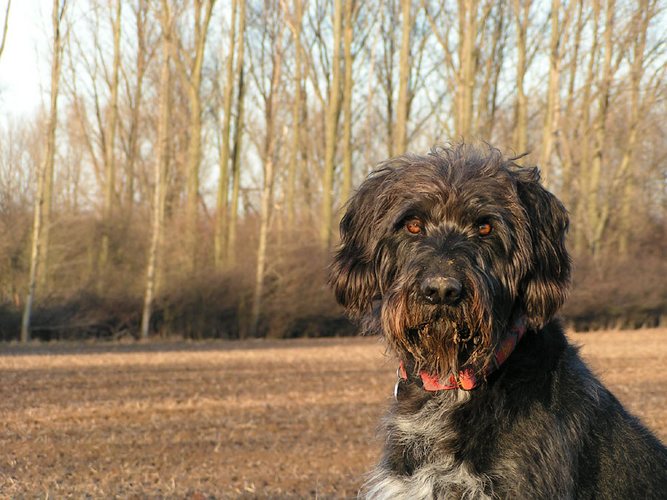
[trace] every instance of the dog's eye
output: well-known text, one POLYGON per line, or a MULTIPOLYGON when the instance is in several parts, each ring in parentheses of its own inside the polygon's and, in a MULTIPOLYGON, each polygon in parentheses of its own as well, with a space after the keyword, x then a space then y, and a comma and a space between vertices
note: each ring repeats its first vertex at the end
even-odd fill
POLYGON ((478 224, 478 234, 481 236, 488 236, 492 231, 492 227, 490 223, 486 222, 478 224))
POLYGON ((413 217, 405 221, 405 229, 410 233, 415 235, 423 233, 424 230, 423 223, 419 218, 413 217))

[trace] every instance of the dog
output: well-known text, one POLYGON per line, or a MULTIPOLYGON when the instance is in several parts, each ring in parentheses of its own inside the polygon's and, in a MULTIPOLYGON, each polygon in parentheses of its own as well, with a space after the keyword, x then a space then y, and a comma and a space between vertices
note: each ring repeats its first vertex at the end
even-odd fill
POLYGON ((338 300, 366 332, 381 333, 399 362, 394 401, 384 422, 385 441, 381 459, 360 492, 360 496, 382 499, 483 498, 544 499, 616 498, 621 499, 667 498, 667 448, 632 416, 587 368, 554 316, 565 300, 570 278, 570 260, 565 244, 569 216, 560 201, 541 185, 537 167, 522 167, 495 148, 458 144, 434 148, 428 155, 405 154, 380 164, 364 181, 349 202, 340 224, 341 240, 330 267, 330 282, 338 300))

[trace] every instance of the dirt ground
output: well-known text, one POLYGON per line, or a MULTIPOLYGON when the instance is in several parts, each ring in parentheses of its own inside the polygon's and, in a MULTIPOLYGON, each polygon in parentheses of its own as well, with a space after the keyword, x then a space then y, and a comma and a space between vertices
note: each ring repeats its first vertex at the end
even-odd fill
MULTIPOLYGON (((72 497, 282 498, 354 497, 365 473, 375 462, 380 448, 376 426, 392 395, 396 367, 377 338, 216 343, 118 344, 0 346, 0 450, 0 497, 72 497)), ((667 329, 628 332, 607 332, 569 335, 598 374, 627 407, 665 442, 667 433, 667 329)))

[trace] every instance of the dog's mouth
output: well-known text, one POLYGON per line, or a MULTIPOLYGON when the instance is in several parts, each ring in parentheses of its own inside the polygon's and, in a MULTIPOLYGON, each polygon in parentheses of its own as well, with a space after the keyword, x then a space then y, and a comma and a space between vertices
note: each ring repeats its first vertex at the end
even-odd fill
POLYGON ((441 314, 437 314, 431 319, 419 323, 406 329, 406 336, 409 342, 413 344, 423 344, 425 340, 431 339, 434 335, 438 336, 440 340, 445 340, 453 345, 459 346, 464 349, 467 346, 475 346, 479 344, 480 340, 480 336, 465 323, 459 323, 441 314))
MULTIPOLYGON (((460 320, 441 308, 428 311, 427 317, 404 329, 403 335, 398 335, 396 339, 421 365, 427 365, 437 361, 441 365, 446 365, 451 368, 466 361, 479 341, 474 330, 460 320)), ((432 369, 440 370, 442 366, 433 366, 432 369)))
POLYGON ((450 315, 442 308, 437 308, 427 318, 412 326, 406 327, 406 332, 409 340, 413 342, 419 342, 423 337, 432 335, 432 331, 438 331, 442 335, 451 339, 454 344, 464 344, 475 340, 474 332, 467 324, 460 322, 455 318, 450 315))

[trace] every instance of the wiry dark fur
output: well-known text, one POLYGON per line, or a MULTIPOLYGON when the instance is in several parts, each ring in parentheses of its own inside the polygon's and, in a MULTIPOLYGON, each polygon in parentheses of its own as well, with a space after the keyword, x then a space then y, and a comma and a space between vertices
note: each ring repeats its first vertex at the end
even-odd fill
POLYGON ((386 441, 383 457, 364 489, 369 498, 667 498, 667 452, 664 446, 633 418, 587 369, 553 317, 565 299, 571 264, 564 243, 569 218, 562 204, 540 185, 537 168, 521 168, 492 148, 484 151, 464 145, 434 149, 428 156, 404 155, 381 164, 361 186, 351 200, 341 223, 341 244, 331 268, 331 281, 339 302, 371 332, 382 332, 390 347, 411 371, 411 378, 419 369, 444 377, 464 366, 475 366, 482 383, 472 391, 454 390, 427 392, 416 383, 408 383, 386 419, 386 441), (485 379, 484 370, 491 362, 495 346, 513 322, 524 317, 528 330, 511 357, 485 379), (451 303, 436 304, 424 299, 423 282, 433 276, 455 280, 461 284, 461 296, 451 303), (423 222, 423 231, 416 235, 406 230, 406 222, 415 216, 423 222), (480 236, 478 228, 487 223, 493 227, 490 235, 480 236))

